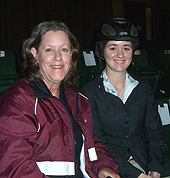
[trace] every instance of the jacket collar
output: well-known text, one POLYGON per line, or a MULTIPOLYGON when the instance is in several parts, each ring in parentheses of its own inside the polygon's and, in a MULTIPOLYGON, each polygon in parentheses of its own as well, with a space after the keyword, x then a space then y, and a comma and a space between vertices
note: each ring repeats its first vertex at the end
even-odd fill
POLYGON ((42 80, 36 79, 34 80, 29 80, 29 83, 33 91, 35 96, 38 98, 48 98, 53 97, 53 96, 50 91, 42 80))
POLYGON ((107 93, 104 87, 103 83, 103 79, 102 75, 98 75, 97 77, 97 81, 100 89, 101 89, 103 95, 106 95, 107 93))
MULTIPOLYGON (((54 97, 51 93, 47 86, 46 85, 43 80, 35 79, 37 80, 29 80, 29 83, 33 91, 35 96, 40 99, 45 98, 50 98, 54 97)), ((60 93, 59 100, 65 103, 66 98, 65 97, 65 93, 63 88, 61 84, 60 87, 60 93)))

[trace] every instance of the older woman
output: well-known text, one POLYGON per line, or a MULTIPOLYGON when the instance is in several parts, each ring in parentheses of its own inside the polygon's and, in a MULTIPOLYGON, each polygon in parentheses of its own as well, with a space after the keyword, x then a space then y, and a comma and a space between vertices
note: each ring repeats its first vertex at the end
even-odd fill
POLYGON ((81 94, 70 88, 74 87, 76 82, 76 78, 75 74, 78 55, 78 45, 76 40, 65 24, 61 22, 52 21, 50 22, 43 22, 39 24, 33 29, 31 37, 26 40, 23 45, 23 56, 25 60, 23 67, 24 78, 19 80, 7 89, 0 97, 0 150, 0 177, 17 178, 44 178, 48 176, 57 177, 69 177, 84 178, 95 177, 104 178, 108 176, 115 178, 120 176, 117 175, 118 167, 105 146, 98 143, 95 139, 92 132, 92 121, 89 103, 87 99, 81 94))

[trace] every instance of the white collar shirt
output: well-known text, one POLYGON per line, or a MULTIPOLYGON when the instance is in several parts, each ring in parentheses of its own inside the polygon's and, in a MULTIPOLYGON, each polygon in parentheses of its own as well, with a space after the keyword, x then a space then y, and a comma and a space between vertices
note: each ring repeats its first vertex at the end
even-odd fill
POLYGON ((126 74, 125 85, 124 92, 123 101, 119 94, 111 84, 108 77, 106 73, 106 68, 105 68, 101 75, 101 76, 103 79, 103 84, 106 91, 107 92, 108 92, 118 97, 122 100, 123 103, 125 103, 135 87, 139 84, 139 82, 133 78, 132 77, 127 71, 126 74))

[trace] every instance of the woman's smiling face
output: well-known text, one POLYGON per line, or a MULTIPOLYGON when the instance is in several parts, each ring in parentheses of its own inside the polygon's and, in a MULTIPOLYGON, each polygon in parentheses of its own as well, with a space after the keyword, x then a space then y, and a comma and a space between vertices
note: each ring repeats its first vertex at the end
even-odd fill
POLYGON ((104 57, 106 61, 106 68, 110 70, 112 70, 116 72, 122 72, 126 71, 126 70, 130 64, 132 60, 133 48, 132 43, 128 41, 108 41, 108 42, 105 47, 104 52, 104 57))
POLYGON ((38 51, 34 48, 30 49, 40 67, 40 71, 43 77, 43 79, 47 86, 55 85, 56 84, 60 84, 67 74, 69 70, 72 55, 71 46, 69 39, 67 35, 64 31, 48 31, 44 36, 42 40, 41 44, 38 50, 38 51))

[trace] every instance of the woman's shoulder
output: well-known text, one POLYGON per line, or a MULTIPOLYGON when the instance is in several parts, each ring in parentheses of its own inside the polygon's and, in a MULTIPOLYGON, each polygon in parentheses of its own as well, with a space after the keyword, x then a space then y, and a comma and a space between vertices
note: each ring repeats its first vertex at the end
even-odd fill
POLYGON ((102 80, 99 75, 92 80, 88 82, 79 89, 84 92, 86 91, 90 91, 91 92, 97 90, 95 89, 100 87, 99 86, 100 80, 102 80))
POLYGON ((17 97, 18 95, 22 95, 24 96, 31 92, 32 94, 32 91, 28 81, 25 79, 22 78, 18 80, 9 86, 2 94, 2 96, 5 95, 3 96, 10 97, 17 97))
POLYGON ((138 81, 140 85, 138 86, 142 87, 146 87, 149 88, 150 86, 150 81, 146 79, 143 79, 143 78, 132 75, 130 75, 134 80, 138 81))
POLYGON ((32 106, 35 100, 35 97, 33 92, 30 86, 28 81, 24 79, 20 79, 14 83, 1 94, 0 99, 0 105, 2 104, 3 107, 0 109, 7 107, 8 105, 8 108, 12 109, 13 107, 18 108, 18 111, 22 106, 22 109, 26 109, 30 108, 27 106, 32 106))

